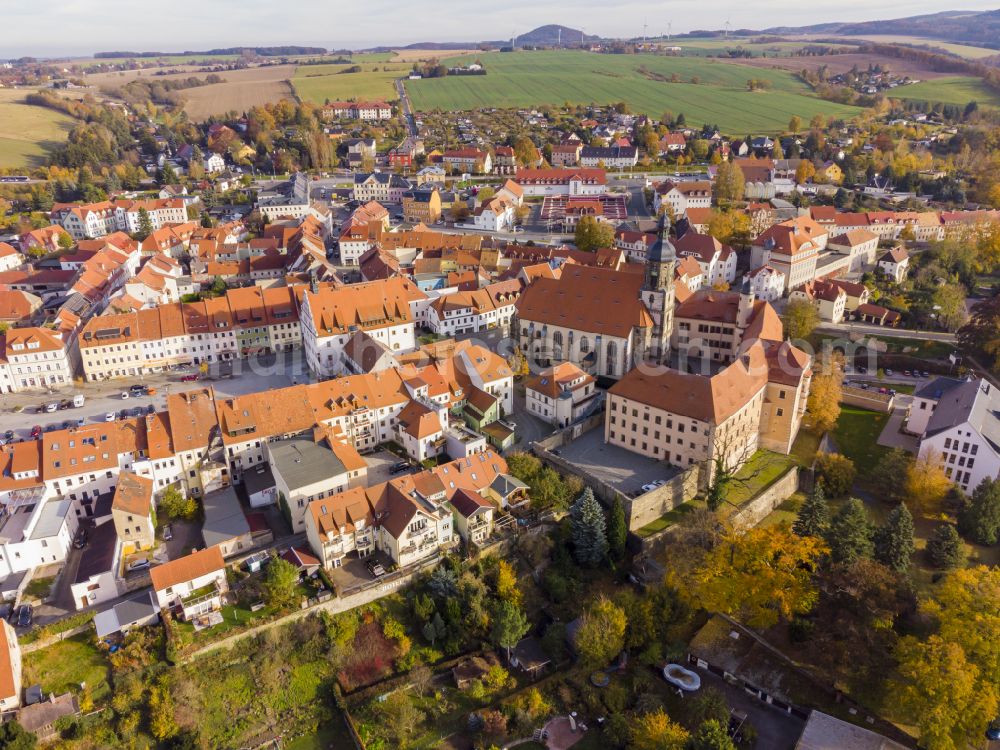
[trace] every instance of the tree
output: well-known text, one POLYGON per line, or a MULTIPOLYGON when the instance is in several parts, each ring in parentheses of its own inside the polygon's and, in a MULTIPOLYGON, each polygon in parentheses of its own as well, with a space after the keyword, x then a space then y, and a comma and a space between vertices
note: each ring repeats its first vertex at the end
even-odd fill
POLYGON ((842 393, 843 371, 837 362, 824 361, 812 379, 808 401, 808 409, 810 413, 812 422, 816 429, 823 432, 833 429, 840 415, 840 404, 842 393))
POLYGON ((962 328, 968 319, 968 309, 966 305, 967 290, 960 284, 945 283, 937 286, 934 290, 931 301, 939 321, 944 328, 949 331, 957 331, 962 328))
POLYGON ((608 538, 609 552, 612 559, 619 561, 624 558, 627 535, 628 531, 624 508, 620 499, 616 496, 611 509, 608 527, 608 538))
POLYGON ((1000 294, 996 294, 987 301, 978 303, 973 309, 970 319, 957 333, 958 340, 963 346, 978 350, 990 357, 994 367, 1000 370, 1000 294))
POLYGON ((509 661, 510 651, 526 634, 530 627, 527 617, 518 605, 511 601, 501 600, 494 609, 491 633, 491 639, 497 645, 506 649, 509 661))
POLYGON ((859 559, 872 557, 873 549, 873 530, 866 510, 861 500, 852 497, 834 516, 826 535, 833 561, 837 563, 850 564, 859 559))
POLYGON ((72 238, 68 233, 64 232, 60 232, 57 238, 57 243, 60 248, 64 250, 67 250, 73 247, 74 242, 72 238))
POLYGON ((825 498, 821 484, 817 483, 813 490, 803 503, 792 526, 793 532, 800 536, 809 536, 823 538, 828 528, 830 519, 829 505, 825 498))
POLYGON ((751 233, 751 223, 750 218, 744 211, 712 210, 709 216, 708 225, 708 234, 725 244, 744 247, 749 244, 751 233))
POLYGON ((144 240, 152 233, 153 229, 151 219, 148 212, 145 208, 140 208, 138 212, 138 230, 136 233, 136 238, 140 240, 144 240))
POLYGON ((267 571, 262 587, 265 601, 272 607, 278 609, 284 609, 293 605, 298 597, 297 586, 299 579, 299 572, 292 564, 279 557, 274 559, 269 563, 267 571))
POLYGON ((779 138, 775 138, 773 143, 773 147, 772 151, 771 158, 775 160, 780 160, 785 158, 780 139, 779 138))
POLYGON ((590 605, 583 615, 580 626, 575 635, 574 646, 582 662, 592 668, 600 668, 608 665, 624 649, 627 619, 623 609, 603 595, 590 605))
POLYGON ((517 585, 517 576, 513 567, 509 561, 505 559, 500 559, 497 563, 494 582, 497 596, 502 600, 507 600, 520 605, 521 593, 517 585))
POLYGON ((193 498, 185 497, 175 485, 170 485, 165 489, 158 502, 158 509, 162 511, 165 515, 172 518, 189 519, 193 517, 196 513, 198 508, 197 503, 193 498))
POLYGON ((737 164, 731 161, 724 161, 718 165, 714 193, 717 203, 721 205, 738 202, 743 199, 745 187, 745 178, 741 169, 737 164))
POLYGON ((793 115, 789 121, 788 128, 789 132, 793 134, 797 133, 801 130, 802 126, 801 118, 797 115, 793 115))
POLYGON ((789 618, 809 612, 817 600, 818 592, 812 579, 812 570, 827 551, 826 542, 816 537, 801 537, 793 534, 787 525, 769 528, 752 528, 742 532, 730 532, 719 545, 709 552, 690 578, 685 594, 706 609, 732 615, 756 628, 767 628, 777 622, 780 617, 789 618))
POLYGON ((395 690, 384 701, 376 704, 381 721, 390 738, 396 742, 398 746, 405 747, 415 731, 423 717, 423 713, 415 706, 407 693, 401 690, 395 690))
POLYGON ((920 745, 930 750, 959 750, 978 743, 987 724, 995 717, 998 701, 997 686, 980 680, 980 670, 967 660, 961 645, 947 641, 938 635, 933 635, 924 643, 911 636, 902 638, 896 650, 898 678, 890 682, 885 704, 896 706, 919 731, 920 745))
POLYGON ((582 565, 595 566, 601 563, 607 555, 608 547, 604 513, 592 490, 588 486, 570 509, 572 535, 575 557, 582 565))
POLYGON ((797 299, 791 301, 787 304, 783 318, 786 336, 791 340, 806 339, 820 323, 819 313, 814 305, 806 300, 797 299))
POLYGON ((977 488, 958 514, 958 529, 964 537, 975 543, 985 545, 994 545, 1000 541, 1000 481, 986 477, 977 488))
POLYGON ((821 486, 825 494, 832 497, 841 497, 848 494, 853 484, 856 474, 856 470, 852 460, 839 454, 823 454, 817 455, 815 470, 817 483, 821 486))
POLYGON ((697 732, 689 741, 684 750, 736 750, 736 746, 731 739, 725 726, 716 719, 712 719, 701 724, 697 732))
POLYGON ((958 567, 964 562, 964 555, 961 540, 957 531, 953 525, 945 523, 935 529, 928 541, 926 548, 927 554, 932 565, 937 568, 946 570, 958 567))
POLYGON ((800 185, 808 183, 816 174, 816 169, 812 162, 807 159, 802 159, 796 169, 795 177, 796 183, 800 185))
POLYGON ((915 548, 913 537, 914 528, 912 515, 905 504, 900 503, 889 514, 885 525, 876 531, 874 538, 875 560, 901 573, 907 571, 910 565, 910 560, 915 548))
POLYGON ((15 720, 11 720, 0 724, 0 748, 7 750, 32 750, 36 747, 37 739, 33 733, 27 731, 15 720))
POLYGON ((632 728, 630 749, 635 750, 683 750, 690 734, 680 725, 672 721, 668 715, 660 708, 655 711, 644 714, 635 720, 632 728))
POLYGON ((595 217, 587 215, 580 218, 575 231, 575 244, 579 250, 587 252, 596 252, 598 249, 612 247, 614 242, 614 230, 612 226, 606 223, 598 221, 595 217))
POLYGON ((946 474, 940 456, 930 452, 911 463, 906 473, 904 485, 906 496, 917 508, 925 512, 930 512, 936 510, 947 495, 952 483, 946 474))
POLYGON ((895 448, 884 455, 879 461, 869 480, 872 484, 876 494, 881 500, 897 502, 902 501, 905 496, 900 478, 905 477, 909 468, 911 461, 909 454, 901 448, 895 448))

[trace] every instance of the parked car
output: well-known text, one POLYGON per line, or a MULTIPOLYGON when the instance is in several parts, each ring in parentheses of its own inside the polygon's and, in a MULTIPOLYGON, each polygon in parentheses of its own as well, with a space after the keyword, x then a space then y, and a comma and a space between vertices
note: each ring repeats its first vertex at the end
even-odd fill
POLYGON ((42 427, 39 425, 34 425, 31 430, 31 437, 36 438, 41 435, 42 431, 42 427))
POLYGON ((28 627, 32 624, 33 609, 31 605, 23 604, 18 608, 17 615, 17 626, 24 628, 28 627))
POLYGON ((9 621, 14 611, 13 605, 9 602, 0 602, 0 619, 7 621, 9 621))
POLYGON ((129 398, 129 392, 127 391, 122 391, 120 397, 123 401, 129 398))
POLYGON ((163 527, 162 537, 164 541, 169 541, 173 539, 172 528, 169 524, 163 527))
POLYGON ((67 410, 73 407, 72 400, 66 399, 60 402, 58 406, 58 410, 67 410))
POLYGON ((76 420, 65 420, 62 424, 62 429, 69 429, 77 426, 76 420))
POLYGON ((115 412, 107 412, 105 415, 105 421, 107 422, 111 422, 115 421, 116 416, 115 412))
POLYGON ((200 377, 196 374, 188 374, 181 377, 181 382, 196 382, 200 377))
POLYGON ((991 740, 1000 740, 1000 717, 991 722, 986 731, 986 737, 991 740))
POLYGON ((85 402, 85 396, 81 394, 77 394, 73 397, 72 402, 74 408, 79 408, 83 406, 85 402))
POLYGON ((146 410, 146 414, 148 415, 154 415, 156 410, 154 405, 153 404, 148 404, 146 410))
POLYGON ((129 389, 132 396, 146 394, 146 386, 139 384, 132 384, 129 389))
POLYGON ((14 440, 15 436, 15 434, 13 430, 7 430, 4 434, 4 438, 9 441, 14 440))
POLYGON ((891 369, 886 369, 883 373, 887 376, 892 376, 894 373, 895 372, 891 369))
POLYGON ((366 566, 371 574, 376 578, 380 578, 386 574, 384 567, 379 563, 373 560, 369 560, 366 564, 366 566))
POLYGON ((87 545, 88 539, 88 533, 86 527, 80 527, 73 541, 73 547, 76 549, 83 549, 87 545))
POLYGON ((130 562, 127 566, 127 570, 130 572, 149 569, 150 565, 150 561, 147 559, 141 559, 130 562))
POLYGON ((48 413, 52 413, 56 412, 59 406, 57 402, 52 402, 44 405, 44 411, 48 413))
POLYGON ((406 471, 410 469, 410 464, 404 461, 402 462, 398 462, 394 464, 390 467, 390 474, 398 474, 406 471))

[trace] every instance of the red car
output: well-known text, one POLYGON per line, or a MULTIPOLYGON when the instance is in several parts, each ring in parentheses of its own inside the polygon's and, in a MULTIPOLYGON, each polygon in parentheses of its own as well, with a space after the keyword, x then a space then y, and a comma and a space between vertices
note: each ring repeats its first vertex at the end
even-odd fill
POLYGON ((189 374, 181 377, 181 382, 196 382, 200 377, 196 374, 189 374))
POLYGON ((42 432, 42 427, 39 425, 32 426, 31 435, 32 438, 37 438, 42 432))

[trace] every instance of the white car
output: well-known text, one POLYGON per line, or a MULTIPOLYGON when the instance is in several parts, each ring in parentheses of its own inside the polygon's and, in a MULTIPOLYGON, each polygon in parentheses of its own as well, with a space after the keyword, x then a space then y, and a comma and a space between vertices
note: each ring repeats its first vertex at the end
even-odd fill
POLYGON ((122 400, 127 400, 130 396, 128 391, 122 391, 120 396, 122 400))
POLYGON ((109 412, 105 414, 105 421, 108 422, 114 422, 116 418, 116 416, 115 412, 109 412))

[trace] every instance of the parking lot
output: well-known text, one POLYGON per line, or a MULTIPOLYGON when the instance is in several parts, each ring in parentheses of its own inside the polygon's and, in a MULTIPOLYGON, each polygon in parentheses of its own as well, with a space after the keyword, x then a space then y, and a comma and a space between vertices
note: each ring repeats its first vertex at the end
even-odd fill
POLYGON ((651 459, 603 442, 603 429, 597 428, 585 433, 580 437, 558 449, 558 455, 587 473, 626 494, 633 495, 641 491, 642 486, 658 480, 666 480, 676 475, 677 468, 663 462, 651 459))

